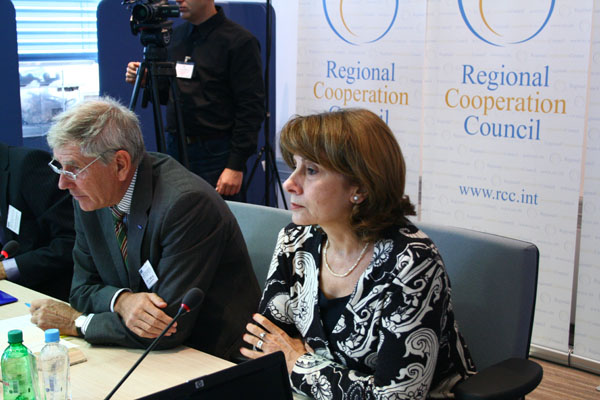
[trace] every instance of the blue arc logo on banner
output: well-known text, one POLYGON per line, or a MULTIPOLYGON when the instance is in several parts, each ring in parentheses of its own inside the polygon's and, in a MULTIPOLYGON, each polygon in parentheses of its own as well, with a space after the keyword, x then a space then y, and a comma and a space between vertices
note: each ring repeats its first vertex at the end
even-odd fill
POLYGON ((343 0, 322 0, 323 8, 326 20, 334 33, 345 42, 354 45, 366 44, 376 42, 386 36, 394 24, 397 17, 399 6, 399 0, 392 1, 385 5, 381 5, 376 12, 370 12, 368 17, 364 11, 366 7, 363 0, 345 0, 346 5, 343 0))
POLYGON ((483 0, 457 0, 462 18, 469 30, 479 39, 493 46, 503 46, 524 43, 536 37, 546 26, 554 10, 555 0, 540 0, 544 5, 533 5, 528 1, 519 4, 519 10, 497 9, 506 7, 504 2, 488 2, 488 7, 484 9, 483 0), (495 24, 491 22, 494 16, 498 17, 501 12, 504 17, 501 24, 495 24), (530 27, 523 28, 523 21, 531 23, 530 27), (522 25, 518 28, 512 28, 511 22, 522 25), (525 18, 519 18, 522 14, 525 18), (509 30, 512 35, 508 36, 509 30))

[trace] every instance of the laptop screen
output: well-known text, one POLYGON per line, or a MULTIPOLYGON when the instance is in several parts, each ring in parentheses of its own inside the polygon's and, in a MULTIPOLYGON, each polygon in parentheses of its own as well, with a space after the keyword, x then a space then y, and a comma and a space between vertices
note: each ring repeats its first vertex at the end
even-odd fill
POLYGON ((187 382, 141 398, 138 400, 157 400, 162 399, 183 400, 250 399, 279 400, 292 399, 292 394, 284 356, 282 352, 276 352, 254 360, 250 360, 221 371, 191 380, 187 382))

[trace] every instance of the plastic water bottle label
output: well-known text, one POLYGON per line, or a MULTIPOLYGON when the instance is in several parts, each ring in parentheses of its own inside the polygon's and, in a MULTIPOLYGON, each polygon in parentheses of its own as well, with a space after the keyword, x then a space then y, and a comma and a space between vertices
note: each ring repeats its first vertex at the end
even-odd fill
POLYGON ((55 392, 56 390, 56 377, 52 376, 49 376, 45 381, 45 391, 48 392, 55 392))
POLYGON ((18 379, 8 380, 9 393, 14 394, 19 394, 19 381, 18 379))

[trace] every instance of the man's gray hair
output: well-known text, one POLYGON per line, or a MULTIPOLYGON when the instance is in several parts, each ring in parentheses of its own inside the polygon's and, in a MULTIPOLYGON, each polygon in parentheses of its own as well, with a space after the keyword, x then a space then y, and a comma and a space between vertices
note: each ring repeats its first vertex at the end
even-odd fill
POLYGON ((112 159, 113 154, 106 154, 110 151, 125 150, 130 154, 133 165, 137 166, 142 159, 145 149, 138 119, 135 113, 130 110, 116 100, 109 97, 101 97, 93 100, 87 100, 78 104, 56 116, 47 136, 47 140, 51 149, 73 145, 78 146, 82 155, 89 157, 101 157, 102 162, 107 163, 112 159))

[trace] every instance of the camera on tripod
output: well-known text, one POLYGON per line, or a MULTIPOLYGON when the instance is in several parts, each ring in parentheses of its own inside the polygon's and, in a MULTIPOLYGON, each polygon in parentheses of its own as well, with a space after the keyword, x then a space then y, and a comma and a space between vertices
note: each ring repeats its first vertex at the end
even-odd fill
POLYGON ((168 4, 168 0, 123 0, 122 4, 131 10, 130 25, 133 36, 139 33, 142 46, 155 45, 161 47, 166 47, 170 42, 173 22, 167 19, 172 18, 179 17, 179 5, 168 4))
POLYGON ((178 99, 179 95, 176 83, 176 66, 174 61, 168 61, 168 46, 171 40, 173 22, 167 19, 173 17, 179 17, 179 6, 171 4, 166 0, 122 0, 121 4, 131 11, 130 26, 133 35, 140 34, 140 40, 143 46, 143 59, 139 66, 129 106, 130 110, 134 111, 140 91, 143 87, 142 105, 144 109, 151 101, 153 110, 157 150, 165 153, 166 147, 162 120, 161 101, 159 86, 167 82, 170 89, 170 96, 175 99, 174 103, 177 122, 179 160, 185 167, 189 166, 185 144, 185 134, 181 112, 178 99))

